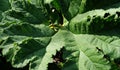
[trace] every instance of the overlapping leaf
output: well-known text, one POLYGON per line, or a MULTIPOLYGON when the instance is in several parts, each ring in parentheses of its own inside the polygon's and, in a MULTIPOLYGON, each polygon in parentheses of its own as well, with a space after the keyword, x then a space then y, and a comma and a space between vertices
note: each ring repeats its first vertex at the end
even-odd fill
POLYGON ((76 16, 78 12, 79 14, 79 8, 81 4, 81 0, 61 0, 63 1, 57 0, 45 0, 45 4, 50 4, 51 5, 59 11, 63 13, 61 14, 65 14, 63 15, 69 20, 75 16, 75 14, 76 16))
MULTIPOLYGON (((47 48, 47 52, 51 53, 55 55, 54 52, 55 54, 56 49, 59 50, 60 50, 60 48, 64 47, 63 55, 63 59, 66 60, 63 64, 63 66, 62 70, 69 70, 67 69, 71 70, 75 69, 76 70, 110 70, 112 67, 112 63, 110 62, 114 62, 114 59, 120 58, 119 52, 120 50, 120 46, 115 44, 119 43, 118 40, 119 42, 119 37, 117 36, 106 36, 107 32, 105 34, 101 35, 91 35, 85 34, 87 35, 82 34, 80 35, 76 35, 64 30, 59 31, 54 37, 53 35, 53 38, 50 44, 49 44, 47 48), (59 38, 59 42, 58 44, 58 40, 59 38)), ((116 34, 119 35, 119 34, 120 33, 116 34)))
POLYGON ((45 21, 48 20, 47 16, 47 12, 45 8, 42 4, 44 4, 42 2, 38 5, 42 5, 39 7, 36 7, 36 3, 35 5, 33 1, 32 3, 31 0, 27 1, 29 0, 16 0, 18 1, 14 0, 11 0, 10 2, 12 9, 13 10, 10 10, 4 13, 4 20, 1 22, 7 22, 5 20, 9 21, 8 20, 12 21, 10 20, 15 21, 15 20, 14 19, 18 19, 21 21, 30 23, 35 24, 39 24, 43 22, 47 22, 45 21), (15 18, 12 20, 11 18, 15 18))
POLYGON ((26 66, 28 66, 30 70, 60 70, 58 69, 65 70, 102 70, 119 69, 119 63, 115 62, 118 61, 120 57, 120 45, 119 47, 120 39, 119 23, 120 15, 120 11, 119 4, 114 5, 114 7, 117 6, 117 8, 113 9, 109 9, 110 7, 108 8, 106 7, 117 2, 119 2, 119 0, 110 0, 110 2, 105 1, 103 5, 101 0, 98 5, 93 5, 97 2, 93 0, 90 1, 94 1, 92 2, 88 2, 91 0, 59 0, 10 0, 11 5, 11 9, 5 12, 4 13, 2 21, 0 25, 0 49, 2 49, 2 56, 4 56, 8 62, 11 62, 12 66, 16 68, 22 68, 26 66), (70 20, 70 24, 69 22, 67 28, 63 26, 62 25, 59 29, 61 30, 56 31, 56 32, 49 27, 49 20, 50 15, 59 17, 59 14, 64 15, 66 19, 70 20), (59 52, 62 48, 64 50, 60 51, 63 53, 61 57, 64 61, 55 60, 56 59, 52 57, 55 56, 58 50, 59 52), (104 5, 108 10, 94 10, 83 14, 79 14, 77 13, 85 12, 92 9, 99 8, 103 8, 104 5), (54 10, 55 9, 49 10, 55 14, 53 14, 49 13, 48 9, 51 5, 60 13, 55 13, 54 10), (51 65, 52 63, 57 68, 52 68, 51 65), (50 5, 46 7, 46 4, 50 5), (54 63, 56 62, 58 61, 58 63, 54 63), (73 34, 76 33, 78 34, 73 34))
MULTIPOLYGON (((44 55, 46 51, 45 51, 48 44, 49 44, 51 37, 54 33, 54 31, 48 27, 43 24, 34 26, 35 25, 32 25, 24 23, 22 24, 23 23, 19 24, 12 24, 9 26, 5 28, 1 29, 1 34, 0 36, 1 44, 0 48, 4 49, 2 51, 3 56, 4 56, 8 59, 6 60, 11 62, 13 66, 18 68, 23 67, 29 64, 30 62, 34 61, 38 60, 37 61, 41 62, 44 55)), ((33 65, 31 66, 35 66, 37 65, 33 65)))
POLYGON ((111 8, 112 5, 117 3, 120 2, 119 0, 109 0, 109 3, 108 1, 104 1, 92 0, 61 0, 63 1, 59 0, 45 0, 45 3, 50 4, 57 9, 63 13, 66 19, 70 20, 74 17, 79 13, 80 13, 80 14, 91 10, 100 9, 106 9, 111 8))

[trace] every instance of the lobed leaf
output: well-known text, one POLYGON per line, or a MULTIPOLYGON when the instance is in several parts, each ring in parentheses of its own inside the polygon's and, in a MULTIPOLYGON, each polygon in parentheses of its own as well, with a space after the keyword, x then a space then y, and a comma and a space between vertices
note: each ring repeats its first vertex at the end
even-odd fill
MULTIPOLYGON (((27 66, 28 66, 29 70, 105 70, 120 69, 119 65, 120 53, 120 45, 119 47, 120 39, 120 33, 119 29, 120 25, 119 26, 120 11, 119 4, 119 0, 109 0, 110 2, 106 1, 86 0, 33 0, 10 0, 9 2, 11 6, 9 10, 5 8, 3 15, 2 21, 0 23, 0 51, 0 57, 5 57, 7 61, 11 63, 14 68, 23 68, 27 66), (48 26, 52 22, 54 30, 53 28, 53 30, 48 26), (63 23, 63 25, 59 25, 59 21, 63 23), (57 32, 54 28, 58 28, 57 32), (100 2, 97 5, 96 2, 100 2), (92 10, 94 9, 99 9, 97 10, 92 10), (63 19, 67 19, 68 20, 63 20, 63 19)), ((0 6, 0 11, 3 12, 2 10, 0 6)), ((0 5, 3 3, 1 1, 0 5)), ((7 5, 4 7, 8 7, 7 5)))

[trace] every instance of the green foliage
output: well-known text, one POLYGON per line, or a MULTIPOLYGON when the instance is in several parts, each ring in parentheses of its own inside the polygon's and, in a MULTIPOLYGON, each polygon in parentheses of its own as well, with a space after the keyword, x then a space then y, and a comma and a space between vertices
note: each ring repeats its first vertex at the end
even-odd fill
POLYGON ((103 9, 99 10, 96 10, 90 11, 86 13, 82 14, 79 14, 72 19, 68 25, 68 29, 74 33, 97 33, 104 30, 104 31, 107 30, 108 30, 115 27, 119 27, 120 25, 120 20, 119 22, 120 18, 120 8, 118 8, 116 9, 102 10, 103 9), (92 13, 94 14, 91 14, 92 13))
POLYGON ((90 10, 99 9, 103 8, 103 9, 108 6, 110 6, 116 3, 120 2, 119 0, 108 0, 110 1, 104 0, 98 0, 100 1, 96 0, 82 0, 80 8, 80 13, 82 13, 90 10))
POLYGON ((1 0, 0 5, 0 60, 0 66, 5 70, 120 70, 120 1, 118 0, 109 0, 109 2, 105 0, 101 1, 95 0, 8 0, 1 0))
POLYGON ((6 11, 6 10, 10 9, 10 5, 9 0, 1 0, 0 3, 0 22, 3 17, 2 16, 2 12, 6 11))

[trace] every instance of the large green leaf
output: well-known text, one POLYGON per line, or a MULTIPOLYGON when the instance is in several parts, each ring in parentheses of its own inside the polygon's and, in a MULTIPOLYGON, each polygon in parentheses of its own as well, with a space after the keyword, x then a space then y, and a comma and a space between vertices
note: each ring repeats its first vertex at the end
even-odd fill
POLYGON ((41 62, 44 55, 46 51, 45 51, 48 44, 49 44, 51 37, 54 33, 54 31, 47 26, 46 26, 43 24, 37 25, 33 25, 26 23, 21 23, 19 24, 12 24, 6 27, 5 27, 2 25, 1 24, 0 35, 1 33, 0 38, 1 42, 0 44, 1 44, 0 48, 4 49, 2 51, 3 57, 4 55, 7 59, 8 62, 9 60, 12 64, 14 68, 15 67, 19 68, 23 67, 27 65, 31 62, 33 62, 33 63, 29 64, 31 65, 31 68, 29 69, 34 69, 35 70, 35 68, 32 67, 37 67, 36 66, 35 64, 34 66, 34 62, 38 61, 39 61, 39 65, 40 63, 41 62))
POLYGON ((101 10, 103 9, 97 10, 95 10, 87 12, 83 14, 79 14, 72 19, 69 23, 68 25, 68 29, 74 33, 79 33, 77 34, 81 33, 79 34, 84 33, 86 33, 84 34, 89 33, 96 33, 104 31, 102 30, 107 30, 120 26, 120 20, 119 22, 120 18, 120 8, 113 8, 115 9, 101 10))
POLYGON ((14 68, 22 68, 28 66, 29 70, 115 70, 120 69, 119 65, 120 53, 120 45, 119 47, 120 41, 120 24, 119 26, 120 20, 120 11, 119 4, 119 0, 110 0, 110 2, 106 1, 84 0, 10 0, 11 8, 3 13, 3 18, 1 22, 0 23, 0 50, 2 49, 1 53, 1 57, 5 57, 7 61, 11 63, 14 68), (52 24, 49 27, 49 25, 52 20, 56 24, 56 20, 61 22, 65 24, 59 26, 59 22, 58 21, 56 25, 52 24), (98 8, 103 8, 108 10, 104 10, 98 8), (62 52, 62 54, 57 54, 58 52, 62 52), (65 20, 62 19, 67 19, 68 24, 65 20), (99 10, 92 10, 97 8, 99 10), (97 5, 96 2, 100 2, 97 5))
POLYGON ((67 62, 63 63, 63 68, 61 69, 66 70, 109 70, 113 67, 111 65, 111 61, 112 61, 117 58, 120 58, 120 57, 119 53, 120 49, 119 45, 116 45, 117 43, 119 44, 119 38, 118 36, 114 36, 110 37, 111 36, 106 36, 105 34, 101 35, 87 35, 89 34, 83 35, 85 34, 77 35, 73 34, 65 30, 60 30, 55 36, 54 35, 50 44, 49 44, 47 48, 47 52, 50 54, 51 53, 55 55, 56 54, 54 54, 56 50, 60 50, 60 48, 64 47, 65 50, 63 52, 63 59, 67 60, 65 61, 67 62), (59 44, 58 42, 59 39, 59 44), (104 57, 107 56, 109 57, 104 57))
POLYGON ((21 21, 30 23, 35 24, 39 24, 43 22, 47 22, 45 21, 48 20, 47 16, 47 12, 44 6, 42 4, 44 3, 41 2, 40 4, 43 6, 37 7, 36 8, 36 4, 33 4, 35 3, 30 1, 32 0, 11 0, 10 2, 12 9, 13 10, 10 10, 6 12, 5 12, 3 16, 4 16, 4 20, 1 22, 6 22, 6 20, 10 20, 11 21, 11 18, 14 18, 12 21, 16 21, 14 19, 19 19, 21 21))
MULTIPOLYGON (((32 69, 35 70, 47 70, 48 64, 48 63, 52 63, 53 59, 52 60, 52 55, 55 55, 57 49, 59 51, 60 49, 64 47, 63 55, 63 59, 67 60, 63 64, 63 68, 61 69, 66 70, 68 69, 73 70, 73 69, 80 70, 101 70, 109 70, 111 67, 111 62, 109 61, 112 61, 117 58, 120 58, 119 52, 120 50, 119 44, 119 38, 118 36, 114 36, 110 37, 111 36, 106 36, 105 34, 101 35, 91 35, 85 34, 87 35, 82 34, 80 35, 76 35, 68 31, 64 30, 60 30, 59 32, 52 37, 51 42, 49 39, 51 38, 47 37, 32 38, 26 37, 21 37, 15 36, 12 38, 9 37, 8 41, 6 41, 2 44, 4 49, 3 52, 5 55, 9 56, 13 55, 12 59, 12 64, 16 67, 22 67, 29 63, 30 61, 30 70, 32 69), (12 41, 16 41, 15 42, 10 45, 10 44, 12 41), (108 58, 104 56, 109 56, 108 58), (8 53, 9 51, 9 55, 8 53), (102 50, 99 50, 100 49, 102 50), (11 53, 13 54, 10 54, 11 53)), ((10 56, 9 59, 11 58, 10 56)))

